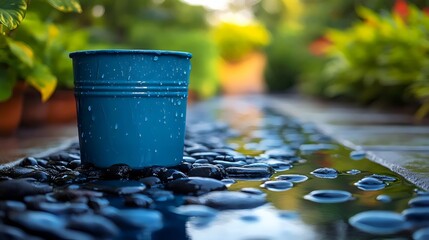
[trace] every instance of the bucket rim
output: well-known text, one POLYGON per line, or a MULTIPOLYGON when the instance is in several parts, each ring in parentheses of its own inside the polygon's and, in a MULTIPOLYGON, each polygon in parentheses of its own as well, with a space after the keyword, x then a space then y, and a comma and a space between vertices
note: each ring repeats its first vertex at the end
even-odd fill
POLYGON ((157 50, 135 49, 100 49, 98 50, 82 50, 76 51, 69 53, 69 57, 72 58, 79 56, 86 55, 98 55, 102 54, 103 55, 107 54, 111 55, 120 54, 135 54, 154 55, 158 56, 165 55, 170 55, 188 58, 192 58, 192 54, 188 52, 179 51, 165 50, 157 50))

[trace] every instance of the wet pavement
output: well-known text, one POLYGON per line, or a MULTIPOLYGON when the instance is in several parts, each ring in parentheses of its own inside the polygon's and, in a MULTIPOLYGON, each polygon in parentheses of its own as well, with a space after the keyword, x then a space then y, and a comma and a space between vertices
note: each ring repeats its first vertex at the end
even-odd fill
POLYGON ((380 112, 380 110, 354 107, 348 105, 336 104, 331 102, 327 103, 320 102, 296 96, 283 97, 269 97, 269 102, 277 109, 282 112, 293 116, 302 121, 315 124, 319 130, 331 136, 341 143, 351 148, 364 150, 373 161, 377 162, 402 175, 407 179, 425 189, 429 189, 429 122, 418 123, 412 115, 403 113, 380 112))
MULTIPOLYGON (((413 239, 426 239, 429 229, 429 193, 408 180, 411 173, 418 180, 426 179, 427 172, 424 167, 408 170, 417 160, 412 159, 405 165, 400 159, 410 155, 397 155, 387 148, 377 152, 393 154, 401 164, 396 167, 408 171, 405 178, 397 172, 368 159, 365 151, 351 149, 337 143, 331 136, 319 131, 319 125, 309 122, 318 118, 295 117, 296 112, 305 113, 305 109, 290 102, 286 103, 267 98, 250 97, 246 98, 225 98, 194 105, 189 111, 187 133, 182 164, 171 168, 156 167, 134 170, 125 165, 118 165, 103 169, 80 164, 79 146, 75 143, 61 151, 24 159, 19 165, 1 170, 0 178, 0 238, 25 239, 219 239, 220 232, 223 239, 370 239, 378 238, 413 239)), ((408 149, 401 154, 417 153, 416 157, 425 164, 425 151, 408 149)), ((387 154, 386 159, 395 159, 387 154)))

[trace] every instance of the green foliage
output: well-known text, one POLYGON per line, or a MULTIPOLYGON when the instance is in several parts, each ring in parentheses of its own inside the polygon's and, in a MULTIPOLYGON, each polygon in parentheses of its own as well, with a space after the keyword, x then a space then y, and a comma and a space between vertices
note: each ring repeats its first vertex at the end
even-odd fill
POLYGON ((295 85, 299 78, 300 74, 304 71, 304 67, 308 64, 309 55, 306 50, 306 46, 300 34, 287 28, 281 28, 271 34, 273 35, 271 44, 266 48, 267 60, 267 66, 265 72, 265 78, 269 91, 274 92, 285 91, 295 85))
MULTIPOLYGON (((11 96, 14 85, 19 80, 24 80, 40 92, 43 102, 47 100, 56 88, 57 82, 57 78, 47 64, 50 55, 49 50, 55 40, 55 31, 56 27, 52 24, 48 24, 40 20, 36 14, 27 14, 27 6, 28 4, 26 0, 18 0, 14 1, 0 0, 0 67, 4 70, 0 82, 0 101, 6 100, 11 96), (23 20, 26 15, 26 21, 23 20), (17 28, 20 24, 21 28, 17 28)), ((55 8, 62 11, 70 11, 81 12, 80 6, 78 0, 46 0, 55 8)), ((66 54, 63 50, 62 55, 66 54)))
POLYGON ((323 71, 322 80, 325 81, 323 95, 330 97, 341 97, 365 103, 379 102, 391 104, 410 103, 419 100, 425 104, 429 104, 429 81, 427 77, 429 72, 429 60, 427 56, 429 49, 429 17, 421 11, 414 7, 410 7, 410 14, 404 19, 395 13, 379 15, 367 8, 360 7, 358 11, 359 16, 363 19, 347 30, 330 30, 327 35, 332 44, 329 50, 329 60, 323 71))
POLYGON ((80 4, 78 0, 47 0, 48 3, 58 10, 64 12, 78 12, 78 13, 82 12, 82 10, 80 4))
POLYGON ((0 0, 0 23, 10 30, 15 29, 23 20, 24 19, 27 8, 27 1, 25 0, 13 0, 15 1, 7 0, 0 0))
POLYGON ((187 51, 193 53, 192 64, 192 69, 190 79, 190 84, 189 89, 198 92, 200 97, 205 98, 212 96, 217 92, 218 86, 218 75, 216 67, 216 61, 218 58, 218 54, 214 43, 206 30, 198 29, 188 29, 176 27, 169 27, 161 28, 155 24, 146 22, 141 22, 141 23, 134 25, 130 36, 130 46, 138 48, 153 49, 176 50, 187 51))
POLYGON ((214 39, 219 51, 222 58, 228 61, 238 61, 244 57, 248 54, 254 51, 260 50, 264 47, 268 45, 270 41, 270 34, 263 25, 259 24, 239 25, 241 24, 229 23, 225 22, 218 25, 214 30, 214 39))

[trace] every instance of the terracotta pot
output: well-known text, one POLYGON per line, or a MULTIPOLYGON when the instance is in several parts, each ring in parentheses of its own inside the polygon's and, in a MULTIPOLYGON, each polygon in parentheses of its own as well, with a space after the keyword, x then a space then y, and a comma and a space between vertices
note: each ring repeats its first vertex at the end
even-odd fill
POLYGON ((73 90, 66 90, 62 89, 56 90, 46 103, 42 103, 40 94, 34 89, 29 89, 25 94, 24 106, 22 120, 22 125, 27 126, 33 127, 38 126, 49 124, 59 124, 76 121, 76 105, 73 90))
POLYGON ((14 133, 18 127, 21 119, 23 104, 25 84, 23 83, 18 83, 15 87, 13 91, 12 97, 6 101, 0 103, 0 135, 5 136, 10 135, 14 133))
POLYGON ((222 92, 229 95, 240 94, 256 94, 265 92, 264 70, 266 65, 266 58, 265 54, 259 52, 255 52, 250 54, 242 60, 237 62, 232 62, 222 61, 220 64, 220 81, 222 92))
POLYGON ((76 121, 77 119, 76 107, 76 103, 73 89, 60 89, 55 91, 47 103, 47 123, 54 124, 64 123, 76 121))
POLYGON ((47 105, 42 102, 40 93, 33 88, 29 88, 25 91, 24 98, 24 103, 23 108, 21 125, 33 127, 42 125, 46 123, 47 109, 47 105))

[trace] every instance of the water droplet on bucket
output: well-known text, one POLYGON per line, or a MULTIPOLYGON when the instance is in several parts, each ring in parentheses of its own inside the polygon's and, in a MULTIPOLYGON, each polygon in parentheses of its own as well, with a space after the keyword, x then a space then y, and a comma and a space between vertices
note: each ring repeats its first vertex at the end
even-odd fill
POLYGON ((88 111, 91 111, 92 110, 91 106, 88 106, 88 111))
POLYGON ((153 59, 153 61, 158 61, 158 56, 154 56, 153 59))
POLYGON ((118 124, 115 124, 114 129, 118 129, 118 124))

